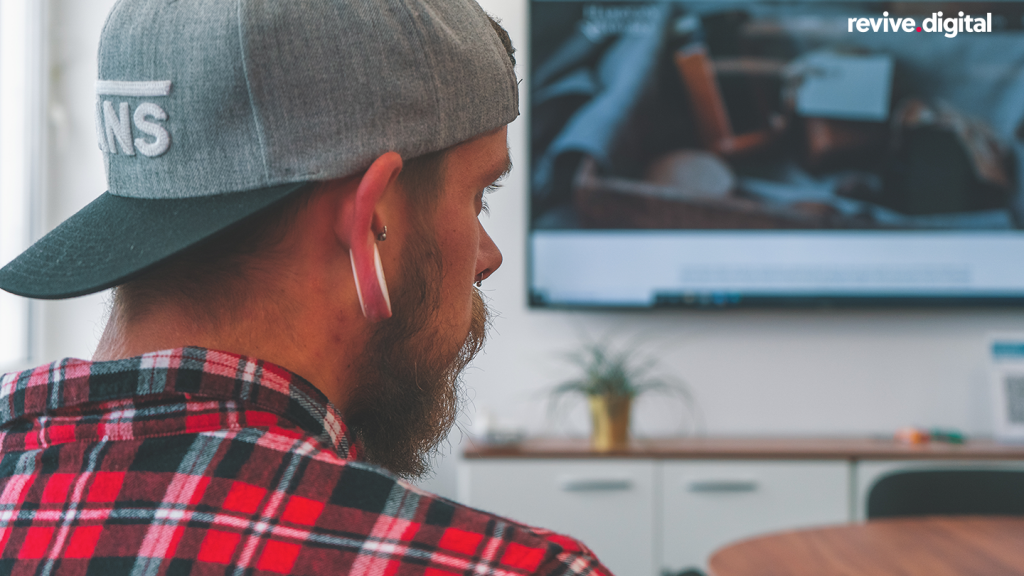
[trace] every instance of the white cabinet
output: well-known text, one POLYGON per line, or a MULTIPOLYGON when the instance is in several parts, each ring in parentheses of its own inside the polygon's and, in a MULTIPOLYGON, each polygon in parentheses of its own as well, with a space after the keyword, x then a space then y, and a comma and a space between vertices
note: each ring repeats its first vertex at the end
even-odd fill
POLYGON ((462 503, 532 525, 547 528, 579 539, 592 549, 601 561, 619 576, 653 576, 659 571, 655 563, 655 463, 651 461, 621 460, 580 461, 515 459, 479 461, 461 465, 459 481, 459 499, 462 503))
POLYGON ((461 464, 458 497, 463 503, 529 524, 568 534, 586 543, 617 576, 655 576, 665 569, 677 570, 692 566, 705 567, 710 552, 733 541, 765 531, 844 522, 849 520, 850 473, 848 461, 743 461, 569 460, 487 459, 461 464))
POLYGON ((962 446, 930 445, 918 447, 873 439, 720 439, 684 439, 635 445, 631 458, 606 457, 592 452, 585 441, 539 439, 507 450, 478 448, 460 464, 459 499, 466 504, 573 536, 586 543, 613 572, 620 576, 659 576, 663 570, 677 571, 692 566, 704 568, 712 551, 738 540, 769 532, 864 520, 868 492, 876 480, 892 471, 962 467, 977 469, 1024 469, 1024 448, 977 441, 962 446))
POLYGON ((711 552, 728 543, 769 531, 845 522, 849 520, 850 468, 846 460, 808 462, 794 461, 690 461, 666 462, 661 465, 662 495, 659 513, 661 520, 661 567, 677 570, 693 566, 704 567, 711 552))

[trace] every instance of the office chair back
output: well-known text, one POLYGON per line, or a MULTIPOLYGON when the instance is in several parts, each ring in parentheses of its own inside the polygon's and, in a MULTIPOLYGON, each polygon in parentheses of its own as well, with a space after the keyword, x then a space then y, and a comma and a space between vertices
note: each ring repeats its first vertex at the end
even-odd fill
POLYGON ((870 490, 867 505, 867 519, 906 516, 933 515, 1024 515, 1024 471, 1002 470, 930 470, 898 472, 879 479, 870 490))

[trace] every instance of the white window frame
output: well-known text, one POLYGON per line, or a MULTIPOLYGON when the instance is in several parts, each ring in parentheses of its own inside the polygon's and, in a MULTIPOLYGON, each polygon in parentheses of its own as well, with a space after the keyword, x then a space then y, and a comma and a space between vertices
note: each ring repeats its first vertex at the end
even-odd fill
MULTIPOLYGON (((0 5, 0 266, 4 265, 27 248, 40 227, 35 225, 44 188, 46 85, 46 44, 47 2, 43 0, 1 0, 0 5)), ((30 364, 33 356, 32 304, 29 300, 0 291, 0 372, 22 368, 30 364)))

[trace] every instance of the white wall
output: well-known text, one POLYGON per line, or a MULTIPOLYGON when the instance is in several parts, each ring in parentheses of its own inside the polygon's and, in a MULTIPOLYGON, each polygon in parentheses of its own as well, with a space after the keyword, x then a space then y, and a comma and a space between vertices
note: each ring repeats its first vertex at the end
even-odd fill
MULTIPOLYGON (((572 413, 570 423, 551 427, 545 417, 545 389, 572 374, 558 354, 574 347, 582 335, 618 334, 637 338, 662 358, 665 369, 689 383, 703 409, 708 434, 888 434, 904 424, 953 427, 981 435, 992 431, 984 336, 993 331, 1024 330, 1024 310, 965 311, 723 311, 581 312, 530 310, 526 305, 526 122, 522 117, 510 126, 510 142, 517 167, 501 191, 490 197, 491 215, 484 223, 505 254, 504 266, 483 285, 498 315, 487 349, 465 376, 470 399, 462 425, 469 423, 477 409, 487 409, 507 422, 519 424, 536 433, 548 431, 586 433, 583 411, 572 413)), ((96 41, 110 0, 51 0, 52 36, 50 189, 46 221, 52 226, 96 196, 105 186, 92 126, 96 41)), ((102 296, 46 305, 42 351, 45 360, 68 355, 89 356, 98 336, 104 311, 102 296)), ((482 0, 485 9, 502 19, 519 49, 520 78, 528 61, 525 0, 482 0)), ((672 407, 646 401, 637 408, 638 430, 645 433, 671 432, 679 427, 672 407)), ((446 495, 455 495, 455 466, 462 434, 456 430, 451 437, 450 455, 438 462, 436 477, 424 484, 446 495)), ((524 79, 522 90, 526 111, 528 88, 524 79)))

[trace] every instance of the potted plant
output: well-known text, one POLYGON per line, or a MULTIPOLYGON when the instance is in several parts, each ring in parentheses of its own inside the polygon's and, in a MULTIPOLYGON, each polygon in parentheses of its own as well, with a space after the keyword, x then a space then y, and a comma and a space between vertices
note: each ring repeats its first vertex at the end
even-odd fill
POLYGON ((631 409, 634 399, 641 394, 652 391, 660 391, 680 395, 691 411, 693 400, 688 390, 681 384, 652 376, 651 372, 656 364, 656 360, 638 358, 636 351, 631 348, 616 350, 607 342, 586 343, 581 349, 565 355, 567 359, 582 370, 582 376, 560 383, 551 390, 551 410, 565 394, 578 394, 586 397, 589 404, 593 426, 591 439, 594 450, 607 451, 624 448, 628 442, 631 409))

